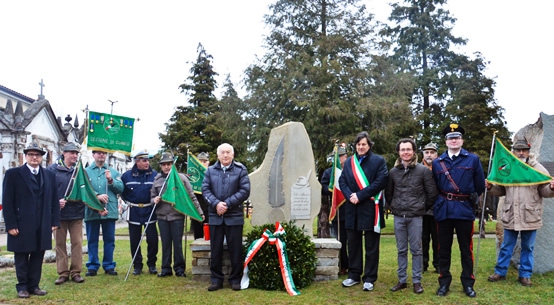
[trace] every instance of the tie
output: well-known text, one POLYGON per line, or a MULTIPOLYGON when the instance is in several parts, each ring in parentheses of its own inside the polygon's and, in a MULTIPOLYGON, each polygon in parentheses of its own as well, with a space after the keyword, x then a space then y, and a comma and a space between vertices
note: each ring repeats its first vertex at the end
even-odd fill
POLYGON ((33 175, 37 175, 38 173, 36 169, 33 169, 32 171, 33 175))

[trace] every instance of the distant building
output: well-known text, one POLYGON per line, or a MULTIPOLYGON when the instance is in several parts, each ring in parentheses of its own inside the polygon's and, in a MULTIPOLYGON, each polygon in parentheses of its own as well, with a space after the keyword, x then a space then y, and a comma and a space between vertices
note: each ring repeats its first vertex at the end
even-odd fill
MULTIPOLYGON (((68 142, 83 144, 86 126, 79 126, 78 117, 74 119, 67 115, 63 124, 60 117, 56 117, 50 104, 41 93, 36 100, 8 88, 0 85, 0 185, 2 185, 4 176, 7 169, 23 165, 25 161, 23 150, 30 142, 35 141, 47 151, 42 165, 46 167, 56 161, 61 153, 61 147, 68 142)), ((130 158, 120 153, 116 153, 109 156, 109 163, 121 173, 125 172, 133 165, 130 158)), ((90 152, 84 146, 81 154, 85 166, 92 160, 90 152)), ((0 201, 3 191, 0 187, 0 201)))

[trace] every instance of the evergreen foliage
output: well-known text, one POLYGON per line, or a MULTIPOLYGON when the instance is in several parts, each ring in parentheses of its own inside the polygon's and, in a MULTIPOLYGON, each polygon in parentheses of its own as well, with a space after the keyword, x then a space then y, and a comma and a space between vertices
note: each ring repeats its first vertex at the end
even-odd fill
MULTIPOLYGON (((293 280, 297 290, 308 286, 314 281, 317 260, 315 246, 310 237, 303 233, 303 229, 296 226, 292 220, 281 224, 286 233, 281 239, 286 243, 286 248, 293 280)), ((250 287, 265 290, 285 290, 279 262, 276 247, 266 242, 260 249, 248 265, 249 271, 250 287)), ((246 242, 245 253, 252 242, 260 238, 267 228, 273 233, 276 229, 275 224, 267 224, 260 226, 254 226, 252 230, 246 237, 246 242)))

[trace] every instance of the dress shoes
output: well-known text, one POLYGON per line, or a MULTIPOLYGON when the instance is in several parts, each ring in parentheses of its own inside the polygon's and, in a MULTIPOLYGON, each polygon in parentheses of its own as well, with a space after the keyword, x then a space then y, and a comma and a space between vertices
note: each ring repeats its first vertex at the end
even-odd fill
POLYGON ((70 279, 66 276, 59 276, 57 280, 55 280, 55 285, 60 285, 64 283, 70 279))
POLYGON ((177 277, 186 277, 186 274, 183 272, 176 272, 175 275, 177 277))
POLYGON ((156 276, 161 277, 172 276, 172 272, 163 271, 161 272, 156 276))
POLYGON ((414 293, 419 294, 423 293, 424 292, 424 288, 423 288, 421 283, 414 283, 413 285, 413 289, 414 293))
POLYGON ((449 287, 447 286, 440 286, 436 293, 437 296, 439 296, 443 297, 447 295, 449 291, 449 287))
POLYGON ((21 298, 29 298, 30 296, 29 292, 26 290, 20 290, 22 291, 18 291, 18 297, 21 298))
POLYGON ((116 269, 107 269, 109 270, 105 270, 105 274, 113 276, 117 276, 119 274, 114 270, 116 269))
POLYGON ((532 286, 532 282, 531 282, 530 278, 528 278, 518 277, 518 282, 523 286, 532 286))
POLYGON ((407 288, 407 283, 403 283, 399 282, 389 290, 393 291, 391 292, 397 292, 395 291, 401 290, 407 288))
POLYGON ((36 288, 28 293, 39 296, 44 296, 48 293, 44 290, 39 288, 36 288))
POLYGON ((86 280, 84 278, 79 275, 81 274, 77 274, 73 276, 72 279, 74 282, 78 283, 82 283, 86 280))
POLYGON ((214 291, 218 290, 222 288, 222 284, 216 282, 212 282, 208 288, 208 291, 214 291))
POLYGON ((502 276, 498 274, 494 273, 494 274, 488 277, 488 281, 491 282, 495 282, 499 281, 506 280, 506 277, 504 276, 502 276))
POLYGON ((150 268, 149 266, 149 273, 152 274, 157 274, 158 272, 155 266, 151 266, 150 268))
POLYGON ((232 290, 237 291, 241 290, 241 284, 239 283, 235 283, 231 284, 231 286, 232 290))
POLYGON ((467 296, 472 298, 476 297, 476 293, 474 289, 472 288, 474 287, 469 286, 464 288, 464 292, 466 295, 467 296))
POLYGON ((133 272, 133 275, 138 275, 142 274, 142 269, 140 268, 135 268, 133 272))
POLYGON ((85 275, 86 276, 95 276, 97 275, 97 271, 93 269, 88 269, 85 275))

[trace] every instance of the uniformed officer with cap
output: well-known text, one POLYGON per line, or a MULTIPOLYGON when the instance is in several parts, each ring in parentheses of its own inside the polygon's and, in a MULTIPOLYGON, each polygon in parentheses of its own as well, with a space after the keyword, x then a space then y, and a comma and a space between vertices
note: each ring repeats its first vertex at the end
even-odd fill
POLYGON ((460 252, 462 267, 461 281, 464 293, 469 297, 475 297, 476 293, 473 287, 475 282, 473 271, 473 232, 475 216, 474 211, 474 204, 471 199, 484 193, 485 179, 481 163, 478 156, 462 148, 464 142, 463 137, 465 130, 457 124, 453 123, 445 127, 443 132, 448 150, 433 161, 432 166, 433 175, 440 193, 434 204, 434 216, 437 223, 439 238, 439 288, 437 292, 437 296, 446 296, 449 290, 452 279, 450 271, 451 259, 451 251, 454 232, 456 232, 460 252))
MULTIPOLYGON (((196 193, 195 191, 195 195, 200 205, 205 216, 203 223, 193 219, 191 219, 191 226, 194 233, 194 238, 197 239, 204 238, 204 234, 203 225, 208 223, 209 218, 208 215, 208 206, 204 198, 201 193, 196 193)), ((197 155, 197 158, 206 169, 209 167, 210 163, 209 156, 209 152, 202 152, 197 155)))
POLYGON ((141 248, 139 245, 141 240, 143 227, 146 229, 147 255, 146 263, 149 269, 149 274, 157 274, 156 266, 158 247, 158 234, 156 224, 157 216, 153 213, 154 205, 150 201, 150 191, 157 173, 149 164, 150 156, 146 149, 135 154, 134 159, 135 163, 132 168, 123 174, 121 178, 124 184, 124 189, 121 196, 126 202, 129 208, 127 221, 129 230, 131 257, 136 256, 133 262, 134 269, 133 275, 141 275, 143 267, 141 248))
POLYGON ((57 196, 56 181, 55 175, 41 166, 45 150, 37 142, 32 142, 24 150, 26 163, 21 166, 8 169, 5 173, 3 184, 2 204, 7 236, 7 250, 14 252, 15 271, 17 279, 16 289, 20 298, 27 298, 31 295, 45 296, 47 292, 39 287, 42 271, 43 258, 46 250, 52 249, 52 231, 59 227, 59 204, 57 196))
MULTIPOLYGON (((439 272, 438 257, 438 234, 432 208, 430 208, 423 217, 422 247, 423 251, 423 272, 427 271, 429 266, 430 260, 437 274, 439 272), (431 261, 429 254, 430 250, 430 244, 432 247, 433 256, 431 261)), ((423 158, 421 164, 432 170, 432 163, 438 156, 438 145, 433 142, 429 142, 422 150, 423 158)))

